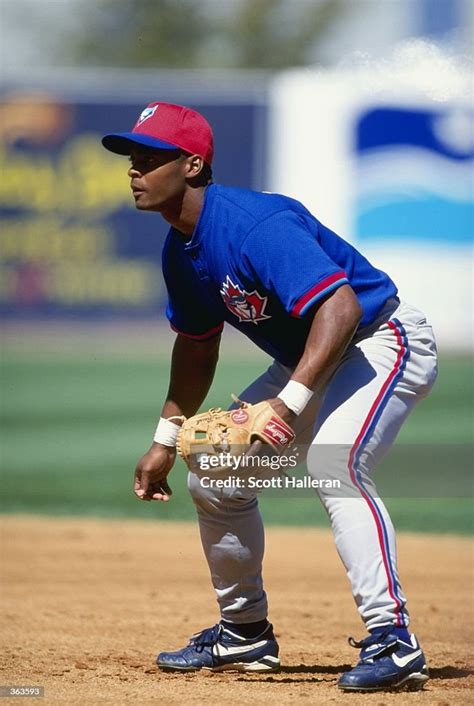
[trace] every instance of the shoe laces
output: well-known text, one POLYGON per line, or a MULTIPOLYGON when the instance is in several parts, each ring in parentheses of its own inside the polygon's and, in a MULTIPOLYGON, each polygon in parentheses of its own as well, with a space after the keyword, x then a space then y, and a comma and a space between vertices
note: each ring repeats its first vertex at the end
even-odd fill
POLYGON ((375 634, 371 634, 365 638, 359 641, 355 640, 352 636, 348 638, 348 642, 352 647, 360 649, 365 649, 370 646, 376 644, 382 644, 387 637, 391 634, 392 628, 393 627, 389 626, 383 632, 379 632, 375 634))
POLYGON ((370 663, 374 661, 390 654, 397 649, 398 640, 397 636, 393 634, 391 626, 383 631, 376 634, 372 634, 360 641, 356 641, 352 637, 348 640, 350 645, 356 648, 361 648, 360 657, 360 663, 370 663))
POLYGON ((217 643, 223 628, 222 624, 217 624, 212 627, 205 629, 194 638, 193 639, 193 646, 198 653, 202 652, 205 647, 211 647, 217 643))

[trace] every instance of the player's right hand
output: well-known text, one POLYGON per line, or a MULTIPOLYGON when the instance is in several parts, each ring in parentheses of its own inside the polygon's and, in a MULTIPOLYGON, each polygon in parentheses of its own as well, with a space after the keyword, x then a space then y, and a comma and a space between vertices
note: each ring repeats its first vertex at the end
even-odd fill
POLYGON ((139 461, 135 469, 134 482, 134 493, 141 500, 149 501, 156 500, 164 502, 168 502, 173 492, 167 482, 167 476, 171 469, 176 459, 176 449, 154 442, 150 448, 139 461))

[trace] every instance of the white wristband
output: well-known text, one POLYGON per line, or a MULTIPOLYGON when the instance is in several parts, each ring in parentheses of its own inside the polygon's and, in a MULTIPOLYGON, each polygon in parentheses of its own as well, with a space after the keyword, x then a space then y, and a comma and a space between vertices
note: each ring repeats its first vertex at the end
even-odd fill
POLYGON ((159 443, 166 446, 175 447, 178 434, 181 428, 180 425, 176 424, 168 419, 167 420, 161 416, 154 435, 154 442, 159 443))
POLYGON ((304 409, 313 395, 313 391, 308 388, 301 383, 293 380, 290 380, 277 396, 279 398, 283 401, 288 408, 296 414, 299 415, 304 409))

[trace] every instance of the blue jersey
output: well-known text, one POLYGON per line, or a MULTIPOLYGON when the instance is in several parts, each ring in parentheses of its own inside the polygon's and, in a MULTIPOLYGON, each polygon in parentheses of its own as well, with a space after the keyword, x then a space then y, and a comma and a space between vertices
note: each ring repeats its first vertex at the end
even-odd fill
POLYGON ((373 322, 388 299, 397 295, 396 286, 386 274, 372 266, 356 249, 318 221, 301 203, 285 196, 227 187, 212 184, 206 188, 203 208, 191 239, 186 241, 182 235, 171 227, 163 251, 163 271, 168 291, 167 316, 174 331, 197 340, 204 340, 219 333, 226 321, 246 335, 260 348, 284 365, 295 366, 302 356, 314 313, 314 305, 329 293, 347 283, 352 287, 363 310, 360 326, 364 327, 373 322))

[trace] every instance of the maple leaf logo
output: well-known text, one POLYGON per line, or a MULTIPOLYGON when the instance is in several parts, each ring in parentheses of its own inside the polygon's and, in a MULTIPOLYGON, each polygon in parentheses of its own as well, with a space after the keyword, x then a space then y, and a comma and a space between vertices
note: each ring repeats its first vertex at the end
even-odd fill
POLYGON ((264 311, 267 304, 267 297, 262 297, 256 290, 249 292, 241 289, 240 286, 233 283, 228 275, 226 280, 223 284, 220 293, 223 299, 224 303, 231 312, 238 317, 239 322, 251 322, 256 324, 260 321, 271 318, 270 316, 265 314, 264 311))

